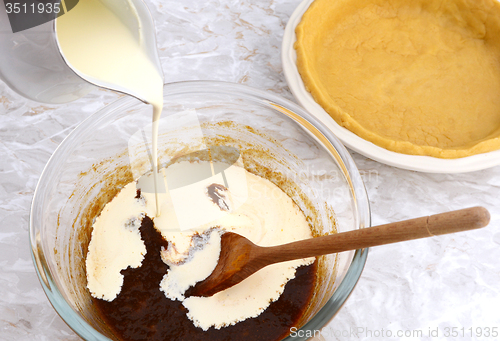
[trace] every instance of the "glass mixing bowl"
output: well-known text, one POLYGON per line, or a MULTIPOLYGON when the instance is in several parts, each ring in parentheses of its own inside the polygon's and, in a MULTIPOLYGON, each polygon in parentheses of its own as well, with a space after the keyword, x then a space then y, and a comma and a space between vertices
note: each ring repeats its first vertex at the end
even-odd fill
MULTIPOLYGON (((307 216, 315 236, 358 229, 370 226, 369 203, 361 177, 350 155, 339 141, 322 123, 295 104, 272 94, 237 84, 207 81, 168 83, 164 88, 165 105, 160 124, 158 161, 162 167, 179 158, 200 157, 197 151, 218 146, 220 153, 212 156, 225 161, 236 150, 242 167, 255 174, 266 177, 287 193, 307 216)), ((78 126, 60 145, 48 162, 40 178, 33 200, 30 218, 30 241, 33 259, 41 284, 50 301, 58 313, 74 331, 86 340, 108 340, 113 335, 94 309, 90 295, 86 288, 85 261, 93 221, 105 204, 127 183, 150 171, 151 108, 132 98, 122 98, 92 115, 78 126)), ((367 249, 319 257, 317 278, 314 297, 299 323, 302 331, 319 330, 329 322, 348 298, 359 278, 367 257, 367 249)), ((306 340, 306 336, 297 336, 292 340, 306 340)), ((298 331, 295 335, 308 335, 298 331)))

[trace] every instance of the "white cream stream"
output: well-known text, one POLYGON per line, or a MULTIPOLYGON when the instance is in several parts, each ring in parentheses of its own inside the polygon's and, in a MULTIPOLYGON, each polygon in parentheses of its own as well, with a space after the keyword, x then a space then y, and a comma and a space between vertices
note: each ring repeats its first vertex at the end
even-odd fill
MULTIPOLYGON (((152 57, 148 55, 140 20, 135 11, 133 4, 127 0, 123 0, 123 6, 128 6, 133 18, 135 12, 136 25, 127 25, 102 2, 98 0, 85 0, 80 2, 72 10, 57 19, 56 25, 58 42, 64 57, 68 63, 80 76, 89 81, 100 86, 120 90, 153 105, 152 157, 155 179, 157 183, 157 154, 158 124, 163 106, 163 79, 160 67, 152 61, 152 57)), ((157 206, 155 215, 159 215, 159 207, 157 206)))

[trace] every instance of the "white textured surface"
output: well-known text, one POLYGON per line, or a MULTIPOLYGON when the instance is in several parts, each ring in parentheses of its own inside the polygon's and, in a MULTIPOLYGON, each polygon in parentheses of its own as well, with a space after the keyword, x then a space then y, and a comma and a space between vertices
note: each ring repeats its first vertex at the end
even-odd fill
MULTIPOLYGON (((488 208, 493 216, 490 226, 483 230, 374 248, 370 250, 365 270, 353 294, 336 317, 325 329, 321 340, 431 340, 427 331, 439 328, 439 337, 433 340, 496 340, 500 337, 470 337, 469 328, 500 328, 500 236, 500 167, 466 174, 442 175, 420 173, 392 168, 355 154, 354 158, 365 178, 373 214, 373 223, 378 224, 480 204, 488 208), (396 331, 422 330, 422 337, 396 337, 396 331), (445 338, 445 327, 456 327, 461 336, 445 338), (377 337, 383 330, 393 332, 393 338, 377 337)), ((0 82, 0 340, 79 340, 56 314, 46 299, 35 273, 28 248, 28 220, 30 203, 37 180, 51 154, 66 135, 82 120, 119 96, 109 91, 97 91, 69 105, 49 106, 24 100, 0 82)), ((281 38, 288 18, 300 1, 177 0, 173 1, 149 0, 149 4, 157 25, 161 58, 166 81, 198 79, 222 80, 242 83, 292 98, 283 76, 280 59, 281 38)))

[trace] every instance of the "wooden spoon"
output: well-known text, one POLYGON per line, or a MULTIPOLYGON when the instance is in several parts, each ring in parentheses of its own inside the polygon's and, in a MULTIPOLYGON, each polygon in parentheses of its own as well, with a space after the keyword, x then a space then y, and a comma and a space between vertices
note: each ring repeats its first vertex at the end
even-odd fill
POLYGON ((243 236, 229 232, 224 233, 221 238, 221 250, 218 263, 211 275, 188 290, 185 296, 211 296, 240 282, 262 268, 275 263, 369 247, 457 232, 480 228, 489 224, 490 214, 483 206, 464 209, 367 228, 298 241, 282 245, 270 247, 261 247, 256 245, 243 236))

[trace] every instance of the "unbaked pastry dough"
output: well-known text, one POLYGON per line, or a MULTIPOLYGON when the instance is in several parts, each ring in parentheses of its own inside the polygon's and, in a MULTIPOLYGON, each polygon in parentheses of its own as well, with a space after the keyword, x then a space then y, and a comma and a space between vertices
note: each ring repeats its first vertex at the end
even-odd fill
POLYGON ((458 158, 500 149, 500 2, 491 0, 316 0, 306 12, 296 30, 297 66, 307 89, 336 122, 363 138, 389 150, 405 154, 426 155, 443 158, 458 158))

